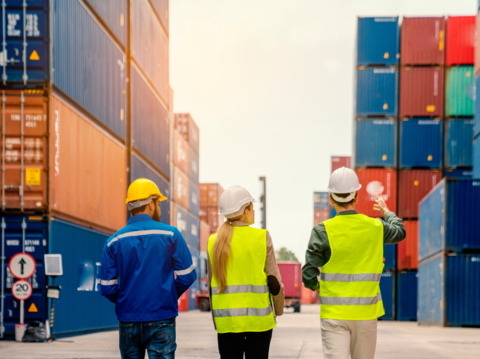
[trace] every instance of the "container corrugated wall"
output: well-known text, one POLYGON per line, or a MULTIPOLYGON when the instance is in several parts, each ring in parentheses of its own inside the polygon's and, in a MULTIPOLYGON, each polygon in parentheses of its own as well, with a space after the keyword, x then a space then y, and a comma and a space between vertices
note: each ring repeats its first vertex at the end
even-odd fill
POLYGON ((188 173, 190 178, 194 183, 198 185, 199 181, 199 155, 194 151, 192 147, 190 147, 189 160, 189 169, 188 173))
MULTIPOLYGON (((480 136, 480 95, 479 95, 477 96, 476 96, 474 116, 474 125, 473 130, 474 134, 474 138, 480 136)), ((476 78, 475 83, 475 88, 480 90, 480 76, 476 78)))
POLYGON ((419 263, 419 292, 418 303, 419 323, 447 326, 480 326, 480 321, 480 286, 472 284, 480 282, 480 254, 446 254, 442 252, 435 256, 419 263))
POLYGON ((417 309, 418 277, 418 273, 415 269, 415 271, 400 271, 397 275, 397 320, 402 321, 417 321, 417 309))
POLYGON ((468 116, 474 116, 475 100, 475 84, 474 79, 473 66, 467 65, 469 66, 457 66, 446 69, 445 110, 445 117, 468 116))
POLYGON ((399 60, 399 17, 359 17, 357 24, 357 65, 362 66, 374 66, 383 65, 390 66, 397 65, 399 60))
POLYGON ((329 192, 314 192, 314 209, 328 209, 329 207, 329 192))
POLYGON ((3 54, 1 66, 3 85, 9 88, 42 88, 48 86, 49 74, 49 22, 48 1, 30 1, 26 2, 18 1, 7 1, 3 3, 5 12, 0 18, 0 35, 4 42, 2 46, 2 52, 3 54), (24 19, 24 3, 27 16, 24 19), (26 38, 25 48, 24 45, 24 34, 26 38), (6 22, 2 21, 5 17, 6 22), (24 29, 24 22, 26 25, 24 29))
POLYGON ((174 167, 173 180, 173 200, 184 208, 186 209, 189 208, 189 186, 190 182, 187 176, 180 170, 176 167, 174 167))
POLYGON ((397 172, 393 169, 366 169, 356 168, 356 172, 359 178, 360 184, 362 184, 362 188, 358 191, 358 201, 356 207, 359 213, 374 217, 381 217, 381 213, 379 211, 375 211, 373 208, 377 195, 380 195, 386 202, 389 209, 396 212, 397 204, 397 172))
POLYGON ((169 104, 169 42, 166 33, 154 12, 148 0, 137 0, 135 1, 130 1, 131 20, 131 50, 133 59, 139 66, 163 100, 165 104, 169 104))
POLYGON ((445 168, 471 167, 473 163, 472 156, 473 148, 472 150, 473 127, 474 119, 452 119, 446 120, 445 127, 445 168))
POLYGON ((442 117, 444 104, 444 69, 440 67, 403 67, 400 71, 400 82, 399 117, 442 117))
POLYGON ((186 140, 182 138, 182 137, 177 131, 173 131, 173 162, 175 166, 182 170, 185 174, 189 173, 190 157, 189 159, 190 153, 190 149, 186 140))
POLYGON ((397 245, 385 244, 383 250, 384 257, 383 259, 384 267, 384 271, 386 271, 395 270, 397 266, 397 251, 398 247, 397 245))
POLYGON ((285 297, 294 297, 301 298, 301 288, 302 284, 301 275, 301 264, 296 262, 279 261, 277 262, 284 286, 285 297))
POLYGON ((5 137, 5 142, 1 149, 2 160, 1 165, 3 175, 0 177, 2 209, 15 209, 44 210, 48 207, 47 198, 48 153, 47 138, 48 131, 47 124, 47 98, 40 91, 40 95, 27 95, 25 91, 6 90, 2 92, 2 117, 0 128, 5 137))
POLYGON ((4 272, 4 283, 0 283, 3 289, 4 298, 0 297, 0 301, 3 301, 4 308, 3 315, 3 322, 4 330, 3 337, 7 339, 13 339, 15 332, 15 324, 20 322, 20 302, 14 298, 11 292, 12 285, 17 279, 14 278, 8 269, 8 264, 11 258, 17 253, 24 252, 32 256, 36 263, 36 270, 31 279, 33 292, 31 297, 24 302, 25 314, 25 324, 35 319, 45 323, 48 308, 45 287, 46 281, 44 263, 44 255, 47 249, 48 226, 46 217, 42 216, 14 215, 7 215, 3 214, 1 222, 3 228, 1 242, 3 244, 5 252, 1 253, 0 263, 4 263, 1 268, 4 272))
POLYGON ((335 171, 337 169, 342 167, 351 168, 351 157, 349 156, 331 156, 331 172, 335 171))
POLYGON ((422 199, 442 178, 442 172, 439 170, 401 170, 398 174, 398 191, 399 195, 398 200, 398 216, 402 218, 419 218, 419 204, 422 199))
POLYGON ((170 157, 169 159, 170 146, 168 110, 135 66, 131 66, 131 126, 132 146, 147 159, 160 171, 168 178, 170 177, 170 157))
POLYGON ((397 163, 397 121, 394 119, 358 119, 355 123, 356 127, 355 148, 355 167, 385 167, 389 168, 396 167, 397 163))
POLYGON ((443 175, 448 178, 455 179, 472 179, 473 177, 473 170, 468 168, 464 169, 460 168, 456 169, 448 169, 448 168, 443 170, 443 175))
POLYGON ((473 178, 478 179, 480 179, 480 137, 476 137, 473 142, 473 178))
POLYGON ((185 139, 196 154, 200 153, 199 152, 199 129, 197 125, 189 113, 175 113, 175 128, 181 136, 185 139))
POLYGON ((446 47, 445 62, 446 66, 456 65, 473 64, 474 60, 475 42, 475 16, 449 16, 446 21, 446 47))
POLYGON ((118 42, 126 49, 127 33, 127 0, 83 0, 90 5, 93 10, 106 25, 115 37, 118 42))
POLYGON ((445 20, 443 17, 431 18, 426 17, 418 18, 414 18, 404 17, 402 21, 401 32, 401 51, 400 49, 401 56, 400 61, 401 65, 444 65, 445 39, 445 20))
POLYGON ((404 220, 403 222, 406 232, 406 237, 404 240, 397 244, 398 261, 397 262, 397 269, 402 270, 418 269, 418 254, 419 250, 418 229, 418 220, 404 220))
POLYGON ((131 158, 131 181, 140 178, 147 178, 151 180, 156 183, 160 190, 168 199, 168 200, 160 202, 161 214, 161 222, 166 224, 170 224, 170 216, 171 218, 170 207, 171 196, 170 189, 170 183, 157 171, 144 161, 141 157, 136 154, 132 153, 131 158))
POLYGON ((356 112, 357 116, 397 116, 398 108, 398 70, 395 68, 366 68, 357 70, 357 84, 356 107, 356 112))
POLYGON ((150 2, 155 11, 155 12, 159 18, 162 25, 167 34, 169 33, 169 0, 150 0, 150 2))
POLYGON ((126 128, 125 108, 126 104, 126 70, 125 55, 82 3, 78 1, 57 1, 52 10, 53 20, 53 71, 52 75, 53 85, 80 106, 92 116, 121 139, 125 140, 126 128))
POLYGON ((381 320, 395 320, 395 303, 394 298, 395 292, 394 288, 395 282, 395 272, 390 271, 386 271, 382 273, 380 281, 380 288, 385 314, 381 317, 378 318, 381 320))
POLYGON ((438 119, 422 118, 403 118, 399 124, 399 144, 399 168, 441 168, 443 164, 443 121, 438 119))
MULTIPOLYGON (((474 52, 474 69, 475 75, 478 81, 478 76, 480 72, 480 51, 476 50, 474 52)), ((480 34, 480 11, 476 16, 476 34, 480 34)), ((474 47, 477 49, 480 48, 480 37, 476 35, 475 43, 474 47)))
POLYGON ((82 221, 86 224, 92 224, 97 227, 116 230, 124 226, 126 222, 124 198, 120 194, 126 194, 127 183, 126 150, 124 146, 76 110, 68 103, 55 94, 50 96, 50 122, 49 126, 50 136, 49 140, 50 146, 49 165, 50 169, 49 180, 49 205, 51 213, 69 220, 82 221))
POLYGON ((199 212, 200 199, 199 188, 194 182, 190 181, 189 184, 189 210, 194 216, 198 218, 199 212))
POLYGON ((472 213, 480 213, 480 182, 473 180, 456 180, 444 179, 421 201, 420 206, 419 239, 420 244, 419 251, 419 258, 422 259, 444 250, 459 252, 465 251, 480 250, 480 230, 476 222, 471 220, 472 213))
POLYGON ((115 311, 114 304, 107 300, 99 294, 97 287, 102 251, 109 234, 96 231, 54 218, 50 220, 49 247, 49 253, 62 254, 63 276, 58 277, 55 284, 61 286, 60 298, 55 301, 55 321, 52 334, 66 334, 83 331, 106 329, 114 329, 119 326, 115 311))

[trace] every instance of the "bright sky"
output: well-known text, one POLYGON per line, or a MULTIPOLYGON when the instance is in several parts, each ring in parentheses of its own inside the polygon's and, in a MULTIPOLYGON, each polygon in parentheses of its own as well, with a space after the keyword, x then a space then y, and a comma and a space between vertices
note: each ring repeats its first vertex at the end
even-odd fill
MULTIPOLYGON (((271 233, 275 248, 287 247, 303 262, 313 222, 313 191, 326 191, 330 170, 330 156, 352 155, 353 135, 352 131, 353 113, 356 25, 356 16, 424 16, 475 15, 478 9, 476 0, 338 0, 170 0, 170 82, 174 92, 174 112, 190 112, 200 129, 200 182, 218 182, 225 188, 237 184, 247 188, 257 199, 260 194, 259 176, 267 176, 267 228, 271 233)), ((260 212, 257 212, 256 227, 260 222, 260 212)))

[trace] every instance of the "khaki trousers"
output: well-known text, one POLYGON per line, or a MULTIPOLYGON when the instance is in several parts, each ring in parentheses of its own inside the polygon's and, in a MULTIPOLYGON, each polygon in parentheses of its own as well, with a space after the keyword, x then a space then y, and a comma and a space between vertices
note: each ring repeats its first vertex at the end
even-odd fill
POLYGON ((375 354, 377 334, 377 319, 371 320, 345 320, 321 319, 322 344, 325 359, 373 359, 375 354))

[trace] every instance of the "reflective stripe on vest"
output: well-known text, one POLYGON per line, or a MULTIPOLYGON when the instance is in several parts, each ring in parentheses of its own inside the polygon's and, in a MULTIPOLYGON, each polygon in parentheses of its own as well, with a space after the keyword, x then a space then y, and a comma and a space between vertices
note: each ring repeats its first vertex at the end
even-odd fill
POLYGON ((368 217, 361 214, 351 214, 347 215, 338 215, 324 223, 331 251, 331 256, 328 262, 322 267, 320 279, 320 299, 321 307, 320 316, 324 319, 355 320, 368 320, 375 319, 384 314, 383 303, 379 287, 379 283, 383 269, 383 225, 380 220, 368 217))
MULTIPOLYGON (((213 274, 211 281, 211 291, 212 311, 216 329, 218 333, 260 332, 269 330, 275 327, 275 319, 268 288, 265 267, 267 251, 266 244, 266 230, 257 229, 246 226, 234 226, 230 245, 230 254, 228 261, 226 275, 226 287, 224 293, 219 293, 219 284, 213 274)), ((209 257, 212 268, 213 249, 216 239, 216 233, 209 237, 208 246, 209 257)))
POLYGON ((320 296, 320 303, 330 305, 370 305, 375 304, 382 301, 381 293, 379 292, 376 296, 372 297, 328 297, 320 296))

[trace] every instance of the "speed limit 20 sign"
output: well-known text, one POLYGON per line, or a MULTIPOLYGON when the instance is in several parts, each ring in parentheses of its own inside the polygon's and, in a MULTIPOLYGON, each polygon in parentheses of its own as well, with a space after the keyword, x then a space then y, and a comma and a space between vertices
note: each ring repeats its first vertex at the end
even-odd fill
POLYGON ((12 286, 12 293, 15 299, 20 300, 25 300, 29 298, 32 294, 32 285, 28 281, 22 280, 17 280, 12 286))

